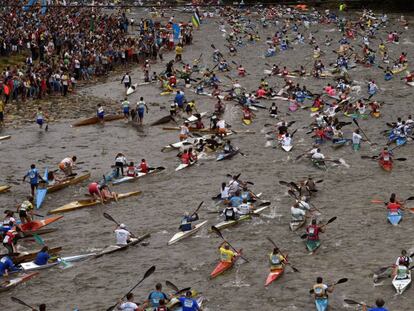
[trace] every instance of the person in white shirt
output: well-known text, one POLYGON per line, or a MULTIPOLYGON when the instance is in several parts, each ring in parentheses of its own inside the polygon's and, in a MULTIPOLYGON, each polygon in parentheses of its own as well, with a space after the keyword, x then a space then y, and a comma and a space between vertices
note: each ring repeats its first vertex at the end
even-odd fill
POLYGON ((321 152, 319 148, 317 148, 316 152, 312 154, 311 158, 314 163, 318 165, 324 165, 325 163, 324 161, 325 157, 321 152))
POLYGON ((229 187, 228 185, 229 190, 228 191, 228 195, 229 197, 233 196, 236 192, 240 190, 240 185, 239 183, 235 177, 234 176, 230 182, 229 183, 229 187))
POLYGON ((360 150, 362 137, 359 133, 361 132, 359 131, 361 130, 357 129, 353 132, 352 136, 353 150, 357 151, 360 150))
POLYGON ((292 139, 290 135, 288 134, 290 133, 286 133, 282 140, 282 145, 288 147, 292 145, 292 139))
POLYGON ((119 302, 118 310, 129 311, 138 311, 139 309, 137 304, 133 302, 134 298, 133 294, 132 293, 128 293, 126 296, 127 301, 123 303, 122 302, 122 298, 119 302))
POLYGON ((291 207, 291 212, 292 220, 298 221, 302 221, 305 217, 306 215, 306 211, 300 208, 298 201, 291 207))
POLYGON ((229 188, 230 190, 229 185, 228 187, 224 181, 222 184, 220 196, 222 200, 227 200, 229 197, 229 188))
POLYGON ((130 240, 131 235, 129 231, 126 230, 126 226, 125 224, 121 224, 114 230, 116 237, 117 245, 127 245, 129 240, 130 240))
POLYGON ((243 199, 243 203, 237 207, 237 213, 240 215, 246 215, 250 214, 253 208, 252 205, 248 203, 247 199, 243 199))

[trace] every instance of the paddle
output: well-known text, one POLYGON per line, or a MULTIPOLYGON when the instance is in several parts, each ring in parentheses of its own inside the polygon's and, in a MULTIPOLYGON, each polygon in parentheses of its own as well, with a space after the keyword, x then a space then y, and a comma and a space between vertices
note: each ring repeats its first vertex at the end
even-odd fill
MULTIPOLYGON (((147 278, 151 275, 152 275, 155 270, 156 270, 156 266, 153 266, 147 270, 144 275, 142 279, 128 291, 128 293, 123 296, 120 300, 124 299, 129 293, 130 293, 138 286, 147 278)), ((112 311, 116 308, 119 303, 116 303, 116 304, 112 306, 105 310, 108 311, 112 311)))
MULTIPOLYGON (((328 220, 328 222, 320 227, 321 228, 325 227, 329 224, 333 222, 337 219, 337 216, 336 216, 332 217, 332 218, 328 220)), ((301 239, 304 239, 308 237, 308 234, 306 233, 302 235, 301 234, 301 239)))
POLYGON ((171 282, 167 280, 165 281, 167 282, 165 282, 167 286, 171 288, 175 291, 178 292, 179 290, 177 286, 171 282))
POLYGON ((309 154, 307 153, 313 149, 315 148, 312 148, 308 150, 304 153, 296 157, 295 161, 299 160, 301 158, 307 154, 309 154))
POLYGON ((373 145, 373 144, 366 134, 363 130, 359 125, 357 120, 355 119, 353 119, 353 121, 355 124, 360 130, 370 144, 373 145))
MULTIPOLYGON (((272 244, 273 244, 274 247, 279 249, 279 248, 276 244, 270 237, 266 237, 267 240, 272 244)), ((294 272, 300 272, 297 268, 296 269, 293 265, 286 261, 286 264, 290 266, 294 272)), ((281 254, 282 256, 286 258, 286 257, 282 252, 281 254)))
MULTIPOLYGON (((336 282, 336 283, 329 285, 327 286, 329 287, 344 283, 345 283, 349 280, 346 278, 341 278, 341 279, 336 282)), ((314 289, 312 289, 309 291, 311 295, 312 294, 314 293, 314 289)))
MULTIPOLYGON (((366 304, 362 302, 357 302, 357 301, 350 299, 346 299, 345 297, 344 301, 346 304, 351 305, 357 305, 362 306, 366 304)), ((374 308, 371 306, 366 306, 369 308, 374 308)))
MULTIPOLYGON (((107 213, 103 213, 103 216, 107 219, 113 222, 118 226, 120 225, 112 216, 107 213)), ((136 238, 138 237, 136 236, 132 233, 130 231, 131 237, 136 238)))
POLYGON ((24 306, 31 309, 32 310, 36 310, 35 308, 29 305, 20 299, 15 297, 11 297, 11 300, 14 302, 24 306))
POLYGON ((45 241, 38 235, 37 234, 33 234, 34 239, 40 246, 44 246, 45 245, 45 241))
POLYGON ((191 215, 192 216, 196 214, 201 207, 203 205, 204 201, 201 201, 201 203, 199 205, 191 215))
MULTIPOLYGON (((224 237, 220 231, 219 229, 214 226, 212 226, 211 229, 213 231, 225 242, 236 252, 238 253, 239 251, 234 248, 224 237)), ((250 261, 241 255, 240 257, 244 259, 247 263, 248 262, 250 261)))
MULTIPOLYGON (((249 185, 254 185, 254 183, 250 181, 246 181, 244 182, 241 183, 251 184, 249 185)), ((228 174, 226 174, 226 176, 232 178, 233 176, 234 175, 228 174)), ((241 173, 238 175, 236 176, 239 177, 241 173)))
MULTIPOLYGON (((381 200, 377 200, 373 199, 372 201, 371 199, 371 203, 379 203, 377 204, 381 203, 385 204, 389 203, 381 200)), ((409 201, 414 200, 414 196, 412 196, 403 201, 406 202, 404 201, 409 201)))

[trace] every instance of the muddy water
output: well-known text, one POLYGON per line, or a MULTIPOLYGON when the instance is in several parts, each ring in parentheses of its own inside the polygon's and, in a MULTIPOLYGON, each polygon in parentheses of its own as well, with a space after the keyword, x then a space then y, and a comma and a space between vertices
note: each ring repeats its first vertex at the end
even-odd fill
MULTIPOLYGON (((347 276, 348 283, 338 286, 331 298, 331 310, 353 310, 342 302, 344 297, 372 302, 377 297, 383 297, 391 310, 410 310, 412 304, 411 289, 401 297, 396 297, 389 278, 382 285, 374 288, 371 277, 373 270, 393 263, 401 248, 412 249, 413 215, 407 212, 401 225, 393 227, 386 223, 386 212, 382 205, 369 204, 372 198, 385 199, 394 191, 403 198, 413 195, 411 143, 395 152, 398 157, 407 157, 409 161, 396 163, 391 174, 382 171, 375 161, 361 160, 360 154, 375 155, 386 142, 379 132, 387 128, 384 124, 410 112, 412 90, 402 84, 398 76, 386 83, 381 70, 358 67, 350 72, 354 79, 361 83, 373 77, 381 89, 376 100, 385 101, 382 119, 359 121, 370 138, 379 145, 371 147, 365 143, 358 154, 348 147, 334 151, 328 144, 322 147, 322 152, 329 157, 344 159, 347 165, 330 166, 326 173, 318 170, 305 160, 294 162, 295 157, 310 148, 311 139, 304 128, 311 122, 308 111, 303 110, 287 115, 287 103, 278 101, 283 119, 297 121, 292 127, 298 129, 292 153, 288 154, 279 149, 265 148, 264 124, 276 122, 268 118, 267 111, 258 111, 252 126, 242 126, 240 109, 232 103, 227 104, 225 118, 237 130, 255 130, 255 135, 245 134, 233 135, 232 140, 247 156, 238 155, 230 161, 217 162, 212 158, 200 161, 196 166, 176 173, 174 169, 179 164, 174 152, 161 154, 161 147, 178 140, 178 133, 162 131, 159 127, 136 128, 121 121, 80 128, 70 128, 71 119, 52 124, 48 133, 32 125, 16 130, 6 130, 2 133, 13 135, 11 140, 1 142, 0 148, 2 183, 14 184, 11 193, 0 195, 2 208, 9 208, 21 201, 28 192, 28 185, 21 183, 21 178, 33 162, 41 169, 52 168, 64 157, 76 154, 81 162, 80 171, 90 170, 95 181, 108 172, 117 152, 124 152, 131 161, 145 158, 153 166, 163 166, 167 168, 163 173, 113 188, 120 193, 140 189, 144 194, 108 206, 85 209, 69 213, 55 225, 60 230, 44 237, 49 246, 63 246, 65 256, 94 251, 114 242, 113 225, 101 216, 105 210, 136 234, 151 232, 150 245, 133 248, 123 252, 75 264, 69 269, 54 268, 43 272, 28 284, 0 295, 2 309, 21 310, 9 300, 12 295, 22 298, 33 305, 44 302, 53 310, 102 310, 112 304, 136 282, 151 265, 158 266, 155 274, 134 291, 138 300, 144 299, 157 282, 171 281, 182 287, 192 286, 210 299, 205 310, 221 310, 225 309, 247 310, 257 305, 262 310, 314 310, 313 300, 308 292, 317 276, 323 276, 328 283, 347 276), (167 248, 166 243, 176 231, 182 214, 193 209, 203 200, 206 207, 200 211, 201 219, 209 219, 209 226, 219 222, 219 218, 205 211, 215 209, 211 197, 217 194, 220 183, 228 179, 225 175, 242 172, 241 178, 255 182, 253 192, 263 192, 263 198, 272 201, 272 207, 261 217, 224 231, 224 235, 237 248, 243 248, 249 263, 240 262, 234 270, 214 280, 209 280, 209 275, 217 262, 217 247, 221 240, 205 228, 193 237, 167 248), (311 201, 322 211, 321 221, 337 216, 337 221, 328 227, 322 238, 322 245, 315 255, 308 255, 299 236, 302 232, 292 233, 289 229, 291 199, 286 188, 278 184, 279 180, 296 181, 309 175, 322 180, 317 196, 311 201), (272 237, 300 271, 294 274, 288 267, 283 277, 266 289, 263 284, 268 272, 267 255, 271 248, 265 236, 272 237)), ((290 70, 312 61, 312 47, 294 45, 294 50, 279 54, 272 59, 263 59, 266 45, 262 42, 242 48, 234 60, 242 63, 250 75, 240 80, 241 85, 255 90, 266 66, 264 62, 287 65, 290 70)), ((225 51, 223 38, 213 18, 196 33, 194 45, 185 49, 184 60, 191 61, 203 53, 203 63, 211 64, 211 43, 225 51)), ((145 120, 147 124, 167 114, 171 96, 160 96, 156 86, 144 86, 129 99, 134 103, 143 95, 147 103, 153 103, 145 120)), ((83 197, 87 190, 87 183, 70 187, 48 196, 40 212, 44 214, 49 210, 83 197)), ((120 82, 121 76, 115 76, 104 84, 84 89, 83 93, 121 101, 124 90, 120 82)), ((412 55, 414 37, 405 31, 400 46, 390 46, 391 56, 396 58, 402 50, 412 55)), ((195 98, 200 111, 213 111, 214 101, 206 97, 195 96, 187 90, 187 98, 195 98)), ((317 93, 329 80, 296 79, 317 93)), ((339 34, 330 25, 318 27, 317 39, 322 41, 327 33, 337 41, 339 34)), ((328 48, 321 45, 327 54, 324 58, 325 65, 334 61, 333 46, 328 48)), ((278 90, 284 81, 272 77, 268 82, 278 90)), ((134 80, 141 79, 142 71, 134 67, 132 74, 134 80)), ((260 31, 263 38, 276 30, 272 28, 260 31)), ((21 248, 32 249, 34 242, 23 242, 21 248)), ((157 64, 153 69, 158 72, 165 66, 157 64)), ((346 126, 349 136, 354 126, 346 126)), ((366 94, 366 85, 362 84, 362 94, 366 94)))

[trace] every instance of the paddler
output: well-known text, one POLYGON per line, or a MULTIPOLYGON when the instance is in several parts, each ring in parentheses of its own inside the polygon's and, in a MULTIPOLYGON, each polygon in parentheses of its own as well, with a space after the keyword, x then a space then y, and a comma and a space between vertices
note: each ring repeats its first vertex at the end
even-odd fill
POLYGON ((247 198, 243 198, 242 201, 242 202, 237 208, 237 213, 240 215, 247 215, 251 214, 254 209, 253 205, 252 204, 248 202, 247 198))
POLYGON ((243 106, 243 119, 251 121, 252 119, 252 114, 249 108, 250 107, 245 106, 244 108, 243 106))
POLYGON ((388 311, 388 309, 384 308, 385 302, 382 298, 378 298, 375 303, 376 307, 374 308, 369 308, 369 310, 366 304, 364 304, 362 306, 362 311, 388 311))
MULTIPOLYGON (((42 108, 40 107, 38 107, 38 110, 36 114, 36 122, 39 126, 40 130, 42 128, 44 123, 45 119, 46 116, 42 110, 42 108)), ((47 131, 47 126, 46 129, 47 131)))
POLYGON ((39 173, 39 172, 36 167, 35 164, 31 164, 30 169, 23 178, 23 182, 25 182, 25 180, 28 176, 30 180, 31 192, 32 197, 34 197, 35 193, 35 189, 37 189, 38 185, 38 181, 39 179, 44 182, 45 182, 39 173))
POLYGON ((388 150, 388 147, 384 147, 380 154, 379 159, 380 163, 384 165, 384 164, 387 165, 392 164, 393 160, 392 159, 392 152, 388 150))
POLYGON ((332 293, 334 289, 334 285, 329 286, 323 283, 323 281, 322 277, 317 277, 316 283, 313 287, 314 297, 317 311, 318 310, 326 310, 328 306, 328 293, 332 293))
POLYGON ((185 212, 184 216, 182 217, 181 222, 179 229, 184 232, 192 230, 195 227, 190 223, 199 220, 199 217, 197 213, 195 213, 192 215, 189 214, 189 212, 185 212))
POLYGON ((185 111, 189 117, 190 116, 193 114, 193 111, 197 112, 196 106, 195 104, 195 100, 192 100, 188 102, 185 108, 185 111))
POLYGON ((148 164, 145 159, 142 159, 140 164, 139 167, 139 171, 142 173, 147 173, 149 172, 149 168, 148 164))
POLYGON ((315 153, 313 153, 311 157, 312 161, 316 162, 318 164, 322 165, 326 162, 324 161, 325 157, 321 152, 320 148, 317 148, 315 153))
POLYGON ((324 231, 323 227, 317 225, 317 221, 316 219, 312 219, 312 221, 310 225, 306 227, 307 236, 307 240, 315 243, 319 242, 319 233, 323 233, 324 231))
POLYGON ((396 212, 400 213, 400 210, 403 209, 403 202, 399 202, 396 198, 396 197, 395 193, 392 193, 390 197, 389 201, 387 204, 387 209, 391 212, 396 212))
POLYGON ((360 130, 358 128, 353 132, 352 137, 352 146, 354 151, 359 151, 361 147, 361 143, 362 137, 360 134, 360 130))
POLYGON ((221 120, 218 120, 216 124, 218 129, 218 135, 222 135, 223 136, 227 134, 226 123, 224 119, 219 119, 221 120))
POLYGON ((67 157, 62 160, 59 164, 58 166, 60 170, 64 173, 66 177, 69 176, 73 175, 73 169, 75 165, 77 158, 76 156, 71 156, 73 157, 67 157))
POLYGON ((21 221, 23 224, 26 223, 31 222, 31 221, 33 217, 34 204, 34 200, 33 196, 27 196, 25 200, 17 207, 17 212, 19 213, 19 217, 21 221))
POLYGON ((9 256, 3 256, 0 260, 0 276, 9 276, 7 275, 11 272, 19 271, 19 270, 14 264, 12 260, 9 256))
POLYGON ((292 139, 289 133, 286 133, 283 137, 281 141, 281 145, 287 147, 293 146, 292 145, 292 139))
POLYGON ((105 114, 103 106, 101 104, 97 104, 97 108, 96 113, 99 121, 102 125, 104 122, 104 118, 105 114))
POLYGON ((127 245, 129 241, 130 243, 131 234, 127 229, 126 225, 125 224, 121 224, 115 228, 114 231, 116 238, 116 244, 119 245, 127 245))
POLYGON ((93 183, 89 184, 88 189, 90 195, 93 196, 93 200, 100 200, 100 201, 103 205, 104 199, 101 190, 101 189, 100 185, 96 182, 91 182, 93 183))
POLYGON ((159 307, 159 303, 161 299, 162 299, 167 302, 169 301, 169 299, 167 295, 163 292, 162 291, 162 285, 161 283, 157 283, 155 287, 155 291, 153 291, 149 294, 148 299, 145 303, 144 305, 144 309, 149 306, 150 307, 154 310, 159 307))
POLYGON ((230 247, 227 242, 223 241, 218 248, 219 248, 220 256, 220 260, 221 262, 230 263, 234 260, 232 259, 238 254, 229 249, 231 248, 230 247))
POLYGON ((189 289, 184 296, 186 297, 182 297, 178 298, 180 303, 182 307, 182 311, 202 311, 202 310, 195 299, 192 298, 192 293, 189 289))
POLYGON ((186 120, 182 126, 181 124, 179 137, 180 141, 186 140, 190 134, 189 127, 188 129, 189 124, 186 120))
POLYGON ((224 215, 226 221, 236 220, 237 218, 238 213, 237 208, 232 206, 231 202, 227 200, 225 200, 226 204, 227 204, 221 215, 224 215))
POLYGON ((126 296, 126 302, 122 302, 122 299, 119 300, 118 305, 118 310, 129 311, 137 311, 141 310, 135 302, 134 304, 134 297, 133 293, 128 293, 126 296))
POLYGON ((279 249, 280 248, 275 247, 271 253, 269 255, 270 270, 272 271, 275 270, 279 270, 283 269, 284 264, 287 262, 286 258, 281 253, 279 249))
POLYGON ((130 103, 127 99, 126 96, 123 101, 122 100, 121 105, 123 112, 125 120, 128 121, 130 113, 130 103))
POLYGON ((45 265, 46 265, 51 257, 49 253, 49 247, 47 246, 43 246, 41 250, 36 254, 36 257, 34 261, 35 264, 40 266, 45 265))
POLYGON ((234 152, 235 149, 234 148, 231 144, 231 141, 230 140, 226 140, 225 144, 223 148, 224 153, 227 154, 234 152))
POLYGON ((136 110, 137 108, 138 118, 138 122, 141 126, 143 123, 144 113, 145 111, 148 115, 149 110, 147 105, 144 100, 143 97, 140 97, 140 99, 137 103, 136 110))
POLYGON ((199 113, 197 116, 197 121, 195 123, 195 128, 197 129, 201 129, 205 128, 204 124, 200 115, 199 113))
POLYGON ((278 114, 278 106, 277 108, 276 103, 273 102, 269 110, 269 113, 271 117, 277 118, 278 114))
POLYGON ((409 268, 410 265, 413 261, 411 257, 409 256, 407 256, 407 252, 404 248, 402 251, 401 249, 401 256, 398 257, 395 264, 396 266, 401 265, 405 266, 405 267, 409 268))

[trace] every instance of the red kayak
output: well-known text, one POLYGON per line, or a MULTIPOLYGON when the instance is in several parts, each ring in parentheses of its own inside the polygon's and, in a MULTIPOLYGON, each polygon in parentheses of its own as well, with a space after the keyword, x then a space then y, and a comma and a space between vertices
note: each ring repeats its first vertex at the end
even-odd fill
POLYGON ((20 227, 23 232, 28 231, 34 231, 38 230, 43 227, 58 220, 62 218, 64 216, 59 215, 59 216, 50 217, 42 220, 36 220, 23 224, 20 225, 20 227))
POLYGON ((284 268, 280 269, 271 270, 266 279, 265 286, 267 286, 277 279, 283 274, 284 270, 284 268))
POLYGON ((232 262, 224 262, 220 261, 210 275, 210 278, 214 278, 228 270, 232 268, 237 260, 241 257, 242 250, 240 248, 240 250, 236 256, 234 256, 232 262))
POLYGON ((387 161, 379 160, 379 164, 381 167, 383 169, 388 172, 392 171, 393 166, 393 162, 387 161))
POLYGON ((0 292, 3 292, 11 289, 17 286, 22 283, 24 283, 28 281, 35 276, 39 274, 39 272, 32 272, 34 273, 23 274, 15 278, 14 278, 7 280, 2 281, 2 282, 0 285, 0 292))

